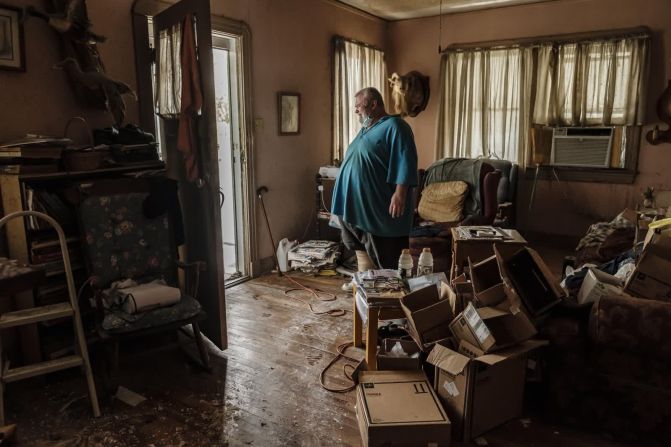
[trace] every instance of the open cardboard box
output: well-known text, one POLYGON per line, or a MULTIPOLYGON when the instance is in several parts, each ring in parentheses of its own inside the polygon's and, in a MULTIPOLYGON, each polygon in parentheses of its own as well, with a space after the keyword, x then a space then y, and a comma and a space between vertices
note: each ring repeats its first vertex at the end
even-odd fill
POLYGON ((397 446, 401 447, 424 446, 449 447, 451 440, 451 423, 437 396, 422 371, 361 371, 358 377, 359 384, 356 389, 356 413, 363 444, 368 447, 383 446, 397 446))
MULTIPOLYGON (((473 357, 455 351, 445 344, 436 344, 426 360, 435 367, 434 388, 441 400, 452 424, 453 439, 466 442, 503 423, 519 415, 522 411, 526 366, 526 355, 531 351, 548 343, 544 341, 528 340, 516 346, 491 354, 485 354, 473 357)), ((466 352, 479 350, 474 347, 466 347, 468 342, 460 342, 460 349, 466 352)))
POLYGON ((577 296, 577 300, 578 304, 588 304, 598 302, 604 295, 623 295, 625 293, 622 287, 622 281, 614 276, 594 268, 589 268, 585 276, 577 296))
POLYGON ((671 301, 671 219, 666 219, 651 224, 646 236, 643 251, 635 269, 625 286, 625 292, 629 293, 634 296, 665 301, 671 301))
POLYGON ((468 261, 473 291, 473 295, 482 306, 495 306, 503 302, 507 297, 496 256, 492 255, 491 257, 477 263, 473 263, 469 257, 468 261))
POLYGON ((513 309, 522 309, 532 318, 539 317, 561 301, 565 294, 561 288, 558 280, 545 263, 537 251, 528 247, 513 247, 494 243, 494 250, 505 289, 507 297, 506 307, 513 309))
POLYGON ((440 282, 440 293, 436 286, 430 286, 414 291, 400 299, 401 306, 407 318, 409 333, 416 342, 423 351, 427 345, 450 336, 449 324, 454 318, 453 308, 456 296, 448 284, 440 282))
POLYGON ((416 342, 412 340, 401 340, 388 338, 383 340, 382 344, 378 350, 377 357, 377 370, 421 370, 422 364, 420 353, 420 349, 416 342), (395 356, 390 353, 397 343, 400 345, 401 349, 405 352, 406 356, 395 356))
POLYGON ((461 312, 462 312, 466 305, 474 299, 473 290, 471 282, 467 278, 465 274, 461 274, 452 280, 451 285, 455 293, 456 297, 456 303, 454 307, 454 314, 456 315, 461 312))
POLYGON ((489 307, 476 308, 470 302, 464 310, 449 325, 451 332, 459 342, 465 341, 479 348, 484 352, 489 352, 517 344, 534 336, 537 332, 534 326, 525 313, 517 309, 507 311, 489 307))

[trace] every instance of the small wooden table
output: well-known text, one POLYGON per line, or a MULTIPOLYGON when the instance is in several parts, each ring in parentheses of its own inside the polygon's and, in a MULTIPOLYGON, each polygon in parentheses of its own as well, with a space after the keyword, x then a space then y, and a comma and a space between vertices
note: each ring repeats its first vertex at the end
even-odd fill
MULTIPOLYGON (((381 306, 373 304, 368 304, 366 314, 366 327, 365 360, 369 370, 377 370, 377 361, 376 357, 377 353, 378 334, 377 332, 379 320, 386 320, 404 318, 406 317, 402 310, 400 304, 400 299, 398 299, 398 307, 381 306)), ((353 289, 353 345, 358 348, 363 346, 362 332, 363 322, 357 304, 356 293, 359 286, 355 285, 353 289)))
POLYGON ((475 263, 494 255, 493 246, 494 243, 502 243, 508 245, 517 245, 522 247, 527 245, 527 241, 516 230, 510 229, 502 229, 511 237, 508 239, 479 239, 475 238, 467 239, 462 237, 457 227, 451 228, 452 238, 452 265, 450 273, 450 280, 452 280, 461 274, 465 265, 467 264, 469 258, 475 263))

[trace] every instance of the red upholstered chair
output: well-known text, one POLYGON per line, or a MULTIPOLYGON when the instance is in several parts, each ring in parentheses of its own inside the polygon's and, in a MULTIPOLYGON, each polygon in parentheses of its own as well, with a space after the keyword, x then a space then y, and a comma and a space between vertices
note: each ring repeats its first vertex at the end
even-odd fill
POLYGON ((464 218, 457 222, 436 222, 425 225, 417 213, 415 224, 410 237, 410 250, 416 265, 419 255, 424 247, 431 248, 434 260, 434 272, 450 272, 452 246, 451 228, 460 225, 491 225, 496 217, 498 207, 497 192, 502 173, 495 169, 486 160, 457 158, 453 159, 446 158, 436 162, 426 169, 419 172, 419 187, 415 189, 415 204, 419 204, 423 188, 431 183, 453 181, 463 181, 467 183, 469 188, 464 203, 464 218))

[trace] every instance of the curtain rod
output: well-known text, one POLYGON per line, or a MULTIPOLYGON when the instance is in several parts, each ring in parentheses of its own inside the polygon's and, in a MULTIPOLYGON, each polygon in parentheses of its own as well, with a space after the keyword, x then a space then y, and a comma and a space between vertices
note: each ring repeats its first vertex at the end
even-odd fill
POLYGON ((594 41, 606 41, 619 40, 625 38, 645 39, 651 37, 651 30, 647 27, 638 27, 634 28, 615 30, 609 30, 569 34, 541 36, 526 38, 458 44, 454 44, 447 47, 442 53, 465 51, 466 50, 491 49, 501 49, 521 47, 538 47, 544 44, 553 43, 559 43, 564 44, 589 42, 594 41))
POLYGON ((334 35, 334 42, 339 40, 348 42, 369 48, 382 52, 384 52, 384 50, 374 45, 359 41, 354 39, 348 38, 338 35, 334 35))

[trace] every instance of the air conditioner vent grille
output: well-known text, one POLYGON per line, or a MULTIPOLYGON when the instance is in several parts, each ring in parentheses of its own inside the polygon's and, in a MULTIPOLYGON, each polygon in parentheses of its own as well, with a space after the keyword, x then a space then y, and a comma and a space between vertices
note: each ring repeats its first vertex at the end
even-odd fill
MULTIPOLYGON (((554 134, 552 152, 552 164, 557 165, 604 167, 610 166, 611 139, 611 134, 601 136, 576 134, 579 129, 568 129, 573 131, 573 135, 566 135, 565 129, 556 129, 554 134)), ((608 132, 612 129, 606 129, 608 132)))

